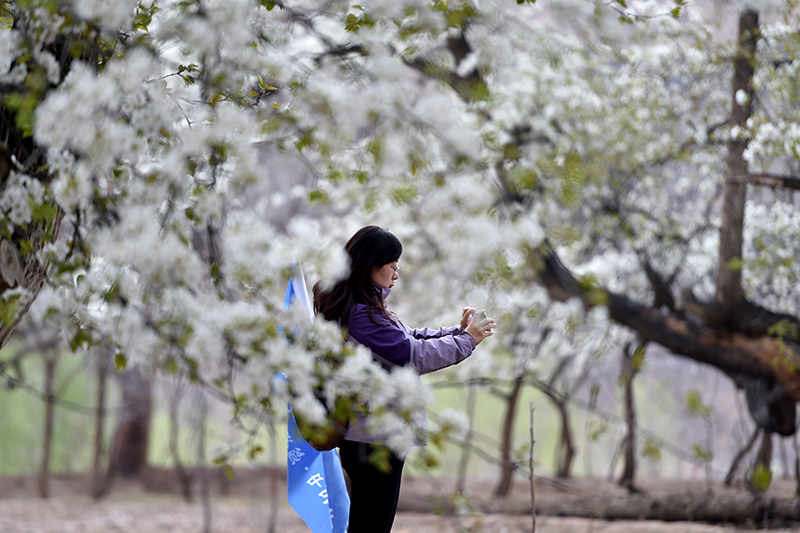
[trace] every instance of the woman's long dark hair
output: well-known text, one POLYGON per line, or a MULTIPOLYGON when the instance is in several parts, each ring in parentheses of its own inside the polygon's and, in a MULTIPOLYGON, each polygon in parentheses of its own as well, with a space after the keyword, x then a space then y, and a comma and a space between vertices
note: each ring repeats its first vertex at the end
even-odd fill
POLYGON ((355 304, 366 303, 369 317, 377 323, 373 314, 375 310, 380 310, 392 323, 396 322, 386 309, 380 289, 375 286, 372 280, 373 269, 380 268, 389 263, 398 261, 402 253, 402 245, 395 235, 377 226, 366 226, 354 234, 346 244, 345 249, 350 259, 350 274, 348 278, 338 281, 329 291, 321 288, 322 280, 318 281, 313 288, 315 313, 322 314, 326 320, 339 322, 343 330, 347 328, 350 311, 355 304))

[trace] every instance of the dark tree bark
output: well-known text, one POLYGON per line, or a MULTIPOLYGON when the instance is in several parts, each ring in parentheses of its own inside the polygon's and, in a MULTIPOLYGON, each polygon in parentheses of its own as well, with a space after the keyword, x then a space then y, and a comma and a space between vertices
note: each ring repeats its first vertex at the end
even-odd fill
POLYGON ((504 419, 501 443, 501 475, 493 494, 499 497, 504 497, 508 495, 511 489, 513 481, 513 474, 518 466, 512 461, 511 454, 513 443, 513 433, 515 417, 520 393, 522 389, 524 378, 524 374, 516 377, 511 391, 506 397, 506 410, 504 419))
MULTIPOLYGON (((742 257, 742 247, 746 184, 737 180, 738 176, 746 175, 748 167, 743 155, 747 144, 743 138, 731 135, 728 145, 728 152, 723 199, 722 224, 720 234, 718 273, 716 288, 716 303, 720 311, 720 317, 724 325, 736 325, 738 307, 744 300, 741 281, 741 268, 730 268, 729 261, 742 257)), ((738 46, 732 86, 732 107, 730 121, 731 128, 746 128, 746 122, 752 113, 754 60, 758 31, 758 13, 754 11, 745 11, 739 18, 738 46), (738 91, 743 91, 747 96, 747 101, 741 105, 737 100, 738 91)))
POLYGON ((563 478, 570 478, 571 468, 575 453, 575 448, 570 427, 569 414, 567 408, 567 397, 556 394, 552 387, 540 388, 552 402, 558 410, 561 421, 561 428, 558 446, 556 453, 556 477, 563 478))
POLYGON ((725 485, 731 486, 735 475, 740 463, 743 458, 752 448, 762 430, 760 427, 756 427, 751 437, 747 443, 737 454, 732 462, 724 481, 725 485))
POLYGON ((554 251, 545 243, 530 260, 540 267, 541 280, 552 298, 563 301, 574 296, 581 298, 587 308, 602 304, 608 308, 610 319, 637 332, 641 341, 658 343, 676 354, 714 366, 728 375, 740 386, 756 380, 764 385, 750 388, 762 391, 753 396, 753 403, 748 397, 748 407, 756 422, 770 430, 784 436, 793 434, 795 430, 795 402, 800 401, 800 356, 792 343, 771 337, 767 333, 771 325, 784 321, 800 326, 794 317, 776 314, 746 302, 739 308, 746 310, 747 321, 736 331, 715 326, 719 322, 712 320, 715 306, 689 302, 682 308, 670 313, 635 302, 624 296, 595 287, 582 286, 558 259, 554 251), (768 416, 756 416, 762 409, 768 416))
POLYGON ((127 477, 134 477, 138 475, 147 462, 151 413, 152 391, 149 379, 143 376, 139 370, 126 370, 118 373, 117 377, 122 389, 122 414, 114 436, 109 460, 108 479, 109 487, 117 474, 127 477))
POLYGON ((576 356, 572 355, 562 358, 554 369, 547 382, 534 381, 534 386, 546 395, 552 402, 558 411, 561 421, 560 436, 556 450, 556 477, 570 478, 572 464, 576 451, 571 429, 568 405, 572 394, 579 389, 589 374, 587 368, 570 384, 563 377, 565 372, 574 362, 576 356), (562 390, 556 387, 560 379, 562 383, 562 390))
POLYGON ((773 453, 772 433, 765 431, 762 437, 762 442, 757 453, 754 466, 761 466, 771 471, 771 465, 773 453))

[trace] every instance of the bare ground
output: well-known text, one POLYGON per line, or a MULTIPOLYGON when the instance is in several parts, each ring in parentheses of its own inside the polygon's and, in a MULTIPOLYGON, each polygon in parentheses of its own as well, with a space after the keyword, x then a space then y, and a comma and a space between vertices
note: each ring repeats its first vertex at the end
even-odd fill
MULTIPOLYGON (((104 532, 148 533, 155 532, 196 533, 202 531, 203 507, 196 501, 186 503, 179 496, 172 472, 153 470, 145 473, 142 480, 117 480, 109 498, 96 503, 89 498, 89 478, 85 475, 58 476, 52 479, 52 499, 42 500, 36 497, 36 479, 32 477, 0 478, 0 533, 85 533, 104 532)), ((451 506, 452 482, 405 478, 398 514, 393 531, 397 533, 531 532, 530 491, 525 480, 518 480, 509 498, 498 500, 491 497, 492 481, 473 480, 468 487, 468 496, 455 509, 451 506), (435 514, 449 507, 451 515, 435 514)), ((277 474, 278 487, 272 486, 270 471, 239 469, 233 482, 220 475, 214 475, 212 491, 212 531, 230 533, 269 533, 272 515, 270 492, 277 489, 277 509, 274 531, 278 533, 305 533, 309 530, 286 503, 283 471, 277 474)), ((672 522, 632 520, 616 521, 539 515, 537 519, 538 532, 575 533, 714 533, 731 532, 732 527, 686 522, 672 522)), ((540 483, 536 488, 537 508, 582 496, 625 494, 619 487, 604 480, 568 480, 572 491, 568 493, 540 483)), ((738 490, 696 481, 660 480, 646 483, 641 488, 648 493, 660 495, 719 492, 738 490)), ((770 490, 777 498, 792 493, 794 483, 777 479, 770 490)), ((781 532, 796 531, 789 523, 781 532)), ((751 523, 746 529, 753 529, 763 524, 751 523)))

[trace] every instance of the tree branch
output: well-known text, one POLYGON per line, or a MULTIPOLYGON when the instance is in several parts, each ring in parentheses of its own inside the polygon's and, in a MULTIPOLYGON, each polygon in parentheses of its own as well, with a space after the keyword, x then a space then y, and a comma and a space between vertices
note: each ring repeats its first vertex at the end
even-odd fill
POLYGON ((765 186, 775 188, 784 188, 794 190, 800 190, 800 177, 796 176, 789 176, 767 173, 759 173, 755 174, 746 174, 735 177, 733 181, 740 183, 749 183, 755 185, 765 186))
MULTIPOLYGON (((612 321, 631 328, 639 334, 643 342, 651 341, 661 345, 674 353, 716 367, 733 378, 743 375, 779 383, 793 399, 800 402, 800 355, 791 345, 768 335, 760 328, 755 328, 759 333, 755 335, 747 329, 747 323, 735 330, 694 322, 690 319, 677 314, 669 313, 640 304, 622 295, 616 294, 599 287, 579 283, 557 258, 554 250, 540 250, 540 279, 552 298, 562 301, 570 297, 579 296, 587 309, 601 304, 607 306, 612 321)), ((781 317, 785 320, 790 319, 797 323, 797 318, 765 312, 760 320, 767 322, 781 317)), ((755 305, 748 304, 752 312, 759 310, 755 305)))

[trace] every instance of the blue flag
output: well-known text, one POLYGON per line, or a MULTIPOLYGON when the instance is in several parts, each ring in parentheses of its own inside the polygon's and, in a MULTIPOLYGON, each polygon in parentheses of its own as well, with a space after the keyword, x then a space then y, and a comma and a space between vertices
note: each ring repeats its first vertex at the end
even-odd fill
POLYGON ((320 452, 311 447, 301 436, 294 417, 290 413, 288 428, 287 482, 288 502, 314 533, 345 533, 347 529, 350 503, 337 450, 320 452))
MULTIPOLYGON (((350 504, 340 460, 337 450, 321 452, 314 449, 305 441, 300 433, 290 406, 289 411, 287 448, 287 490, 289 503, 313 533, 345 533, 347 529, 350 504)), ((286 293, 285 306, 287 310, 295 299, 303 308, 308 310, 309 320, 314 320, 302 269, 293 265, 291 277, 286 293)))

